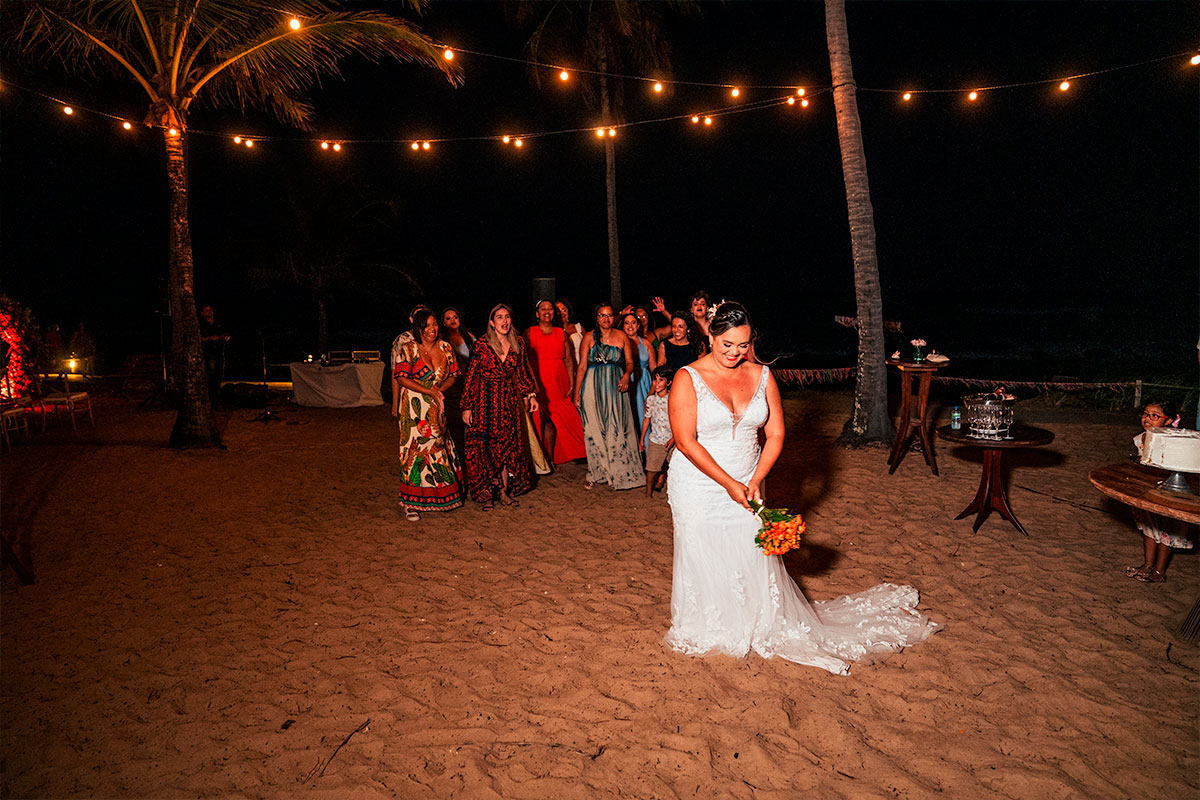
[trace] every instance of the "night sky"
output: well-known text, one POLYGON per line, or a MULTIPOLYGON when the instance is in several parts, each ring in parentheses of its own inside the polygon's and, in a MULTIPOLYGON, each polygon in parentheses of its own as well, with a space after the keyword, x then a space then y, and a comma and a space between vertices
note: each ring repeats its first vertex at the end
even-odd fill
MULTIPOLYGON (((989 92, 975 105, 964 100, 968 88, 1059 78, 1196 50, 1200 25, 1196 3, 893 3, 849 3, 849 32, 875 213, 885 316, 961 361, 960 375, 1020 369, 1028 376, 1132 377, 1170 372, 1194 375, 1200 292, 1200 72, 1183 57, 1077 80, 1066 94, 1049 84, 989 92), (906 105, 895 95, 867 89, 962 89, 918 96, 906 105)), ((523 65, 462 54, 466 83, 457 89, 426 67, 355 63, 315 92, 318 132, 298 133, 257 115, 199 106, 190 116, 191 220, 199 301, 211 303, 234 336, 230 366, 254 376, 263 331, 271 362, 286 362, 315 349, 313 302, 279 270, 280 252, 309 236, 366 251, 373 263, 340 276, 331 311, 331 347, 384 349, 416 301, 460 306, 476 331, 493 302, 507 301, 525 316, 534 276, 556 277, 559 292, 587 311, 608 294, 603 150, 591 132, 533 138, 519 151, 492 141, 444 142, 417 156, 401 140, 590 128, 598 118, 569 84, 533 87, 523 65), (264 141, 251 151, 231 143, 236 132, 279 137, 364 139, 334 157, 307 141, 264 141), (385 200, 394 210, 385 225, 364 226, 354 211, 385 200), (405 269, 419 281, 415 288, 393 269, 405 269)), ((850 365, 855 337, 831 318, 855 314, 848 228, 831 95, 815 91, 810 108, 778 107, 719 117, 708 131, 683 120, 624 128, 617 139, 618 213, 626 300, 645 303, 656 293, 680 307, 695 288, 747 303, 764 332, 767 351, 791 353, 794 366, 850 365)), ((110 368, 126 353, 155 350, 166 275, 166 187, 160 134, 144 129, 127 135, 111 120, 80 112, 69 118, 44 98, 7 86, 0 94, 3 291, 68 332, 81 319, 92 327, 110 368)), ((731 2, 669 24, 673 80, 720 83, 829 86, 822 3, 731 2)), ((525 34, 507 24, 495 3, 435 2, 419 24, 431 37, 465 48, 520 58, 525 34)), ((106 82, 84 84, 15 62, 5 53, 5 80, 87 107, 140 121, 146 110, 138 89, 106 82)), ((627 122, 733 107, 719 89, 680 86, 657 98, 636 82, 627 86, 627 122)), ((745 102, 783 95, 786 90, 746 90, 745 102)))

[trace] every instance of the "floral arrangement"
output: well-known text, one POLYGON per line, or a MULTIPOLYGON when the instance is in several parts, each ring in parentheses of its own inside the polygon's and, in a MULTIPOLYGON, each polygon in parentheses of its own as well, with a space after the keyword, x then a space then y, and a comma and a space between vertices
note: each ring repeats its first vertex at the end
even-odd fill
POLYGON ((925 347, 927 344, 926 340, 918 338, 911 340, 910 344, 915 347, 925 347))
POLYGON ((799 546, 801 535, 807 530, 800 514, 790 514, 787 509, 771 509, 756 501, 751 501, 750 504, 753 512, 763 521, 754 543, 767 555, 781 555, 799 546))
POLYGON ((915 349, 914 355, 912 360, 915 362, 921 362, 923 359, 922 348, 926 346, 927 342, 923 339, 919 338, 914 338, 910 343, 915 349))

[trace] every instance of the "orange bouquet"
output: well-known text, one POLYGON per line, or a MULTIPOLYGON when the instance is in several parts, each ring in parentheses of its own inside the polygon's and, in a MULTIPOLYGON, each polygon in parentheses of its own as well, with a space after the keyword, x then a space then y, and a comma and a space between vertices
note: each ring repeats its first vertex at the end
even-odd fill
POLYGON ((805 531, 805 524, 799 514, 790 514, 787 509, 771 509, 756 501, 751 501, 750 505, 753 511, 763 522, 755 539, 756 545, 763 550, 765 555, 780 555, 798 547, 802 535, 805 531))

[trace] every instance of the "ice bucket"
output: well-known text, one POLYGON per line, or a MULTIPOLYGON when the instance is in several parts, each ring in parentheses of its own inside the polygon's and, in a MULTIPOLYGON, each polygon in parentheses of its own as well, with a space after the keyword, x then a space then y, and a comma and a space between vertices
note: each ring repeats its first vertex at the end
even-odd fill
POLYGON ((1010 436, 1015 400, 996 394, 979 394, 963 397, 963 403, 966 409, 966 420, 969 436, 982 438, 1005 438, 1010 436))

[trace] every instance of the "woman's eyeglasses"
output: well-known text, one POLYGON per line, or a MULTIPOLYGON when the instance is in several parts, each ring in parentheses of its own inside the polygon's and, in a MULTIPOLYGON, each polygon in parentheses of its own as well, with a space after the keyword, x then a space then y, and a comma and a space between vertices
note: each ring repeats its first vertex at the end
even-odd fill
POLYGON ((1141 417, 1151 419, 1149 420, 1166 419, 1165 415, 1157 413, 1146 411, 1141 412, 1141 417))

